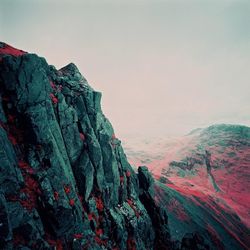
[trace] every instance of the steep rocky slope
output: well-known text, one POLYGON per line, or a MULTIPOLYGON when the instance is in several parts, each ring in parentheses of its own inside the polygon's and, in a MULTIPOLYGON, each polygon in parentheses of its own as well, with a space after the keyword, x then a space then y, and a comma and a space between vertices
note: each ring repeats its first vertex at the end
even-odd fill
POLYGON ((193 230, 204 231, 209 230, 214 237, 213 242, 219 242, 218 249, 248 249, 250 245, 250 216, 250 202, 249 198, 250 182, 250 128, 245 126, 220 124, 222 125, 214 125, 204 129, 196 129, 186 136, 163 142, 159 142, 162 149, 166 148, 165 153, 161 152, 161 158, 158 157, 159 152, 154 153, 149 143, 149 149, 138 158, 138 153, 131 148, 127 152, 131 162, 137 164, 146 160, 149 168, 155 177, 159 179, 164 185, 160 185, 160 192, 157 193, 159 198, 165 206, 168 212, 169 224, 170 232, 173 239, 180 239, 184 234, 193 230))
POLYGON ((168 228, 166 211, 156 204, 154 200, 153 180, 146 168, 140 168, 137 175, 128 163, 120 142, 115 136, 114 131, 108 119, 103 115, 100 104, 101 94, 92 89, 73 63, 59 70, 52 66, 48 65, 45 59, 14 48, 4 43, 0 43, 0 249, 144 249, 172 249, 168 228))

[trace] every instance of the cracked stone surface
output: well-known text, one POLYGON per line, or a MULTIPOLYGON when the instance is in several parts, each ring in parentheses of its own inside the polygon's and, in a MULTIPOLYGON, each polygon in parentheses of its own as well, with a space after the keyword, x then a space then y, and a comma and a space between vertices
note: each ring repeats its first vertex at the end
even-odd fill
POLYGON ((155 230, 149 212, 145 207, 139 196, 139 181, 138 177, 127 161, 120 142, 115 136, 112 126, 101 110, 101 93, 92 89, 73 62, 58 71, 52 66, 48 65, 44 58, 18 50, 1 42, 0 51, 0 157, 0 168, 1 172, 0 181, 0 227, 1 249, 59 249, 154 249, 159 241, 170 242, 167 225, 167 218, 164 217, 162 222, 165 226, 166 233, 162 239, 155 235, 155 230))

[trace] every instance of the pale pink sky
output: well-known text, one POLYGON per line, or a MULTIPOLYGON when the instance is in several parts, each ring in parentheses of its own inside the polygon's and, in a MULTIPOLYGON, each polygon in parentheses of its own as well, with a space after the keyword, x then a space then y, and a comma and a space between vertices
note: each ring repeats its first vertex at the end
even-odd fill
POLYGON ((104 112, 111 121, 118 135, 123 138, 140 135, 146 137, 184 134, 195 128, 209 125, 213 123, 238 123, 250 126, 250 31, 249 27, 250 19, 250 1, 196 0, 174 1, 146 0, 142 1, 130 0, 123 1, 113 0, 50 1, 46 0, 0 0, 0 36, 2 40, 21 49, 36 53, 46 58, 48 62, 59 68, 73 61, 93 87, 103 93, 102 105, 104 112))

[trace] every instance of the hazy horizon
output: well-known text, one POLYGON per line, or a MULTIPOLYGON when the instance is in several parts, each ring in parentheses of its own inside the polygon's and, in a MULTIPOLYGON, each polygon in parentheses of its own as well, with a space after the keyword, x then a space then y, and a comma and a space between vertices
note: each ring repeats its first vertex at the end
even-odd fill
POLYGON ((250 1, 209 1, 205 0, 195 1, 162 1, 158 0, 132 1, 99 0, 83 1, 61 1, 1 0, 0 33, 1 40, 16 47, 45 57, 48 63, 60 68, 71 62, 75 63, 92 87, 103 94, 102 103, 103 110, 113 125, 117 135, 123 139, 138 136, 146 138, 173 135, 183 135, 196 128, 208 126, 217 123, 241 124, 250 126, 250 31, 249 27, 250 19, 250 1))

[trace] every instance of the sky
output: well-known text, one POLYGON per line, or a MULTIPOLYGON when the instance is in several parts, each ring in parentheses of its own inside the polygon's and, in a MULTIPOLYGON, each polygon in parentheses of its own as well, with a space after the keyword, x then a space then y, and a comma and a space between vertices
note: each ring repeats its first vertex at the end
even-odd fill
POLYGON ((145 138, 183 135, 196 128, 218 123, 250 124, 250 1, 238 0, 140 0, 74 0, 0 0, 0 39, 13 46, 45 57, 48 63, 55 65, 58 69, 72 62, 76 64, 83 75, 94 89, 103 92, 102 103, 103 111, 113 125, 117 135, 123 139, 140 136, 145 138))

